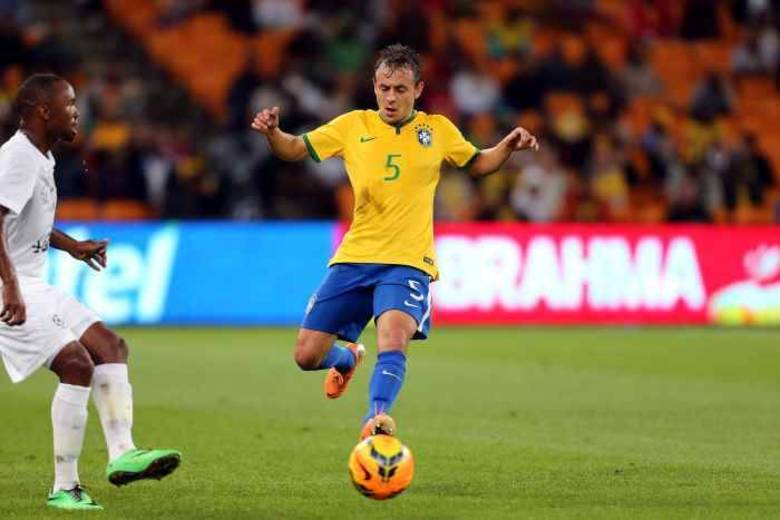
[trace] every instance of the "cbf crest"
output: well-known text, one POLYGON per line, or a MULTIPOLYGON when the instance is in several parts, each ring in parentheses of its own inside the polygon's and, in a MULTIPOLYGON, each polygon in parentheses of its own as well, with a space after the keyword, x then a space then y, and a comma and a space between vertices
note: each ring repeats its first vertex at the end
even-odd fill
POLYGON ((432 128, 425 124, 420 124, 415 127, 417 137, 419 144, 425 148, 431 147, 432 143, 432 128))

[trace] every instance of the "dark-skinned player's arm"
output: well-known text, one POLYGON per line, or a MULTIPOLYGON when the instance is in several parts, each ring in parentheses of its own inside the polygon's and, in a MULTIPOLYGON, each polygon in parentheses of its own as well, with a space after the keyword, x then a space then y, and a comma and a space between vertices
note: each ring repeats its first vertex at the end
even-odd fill
POLYGON ((536 137, 522 127, 516 127, 494 147, 482 150, 472 163, 468 170, 471 175, 477 177, 489 175, 499 170, 508 159, 513 152, 524 150, 539 150, 539 145, 536 137))
POLYGON ((252 129, 265 136, 273 153, 282 160, 289 161, 301 161, 309 156, 305 143, 302 137, 293 135, 282 131, 279 127, 279 107, 273 107, 269 109, 264 109, 256 114, 251 125, 252 129))
POLYGON ((0 321, 10 326, 23 325, 26 320, 26 309, 18 283, 16 273, 7 251, 6 244, 6 239, 4 231, 4 221, 10 210, 0 205, 0 280, 2 280, 2 308, 0 308, 0 321))
POLYGON ((83 261, 91 268, 96 271, 99 271, 107 266, 107 254, 108 240, 94 240, 78 241, 58 229, 54 229, 50 235, 50 246, 68 253, 76 260, 83 261))

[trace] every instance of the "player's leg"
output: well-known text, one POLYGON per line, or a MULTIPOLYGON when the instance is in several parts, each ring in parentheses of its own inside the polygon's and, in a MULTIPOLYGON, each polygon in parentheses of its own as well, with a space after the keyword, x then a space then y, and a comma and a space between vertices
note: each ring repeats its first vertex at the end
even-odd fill
POLYGON ((78 473, 78 459, 82 450, 88 413, 87 408, 94 365, 89 355, 82 345, 75 341, 68 344, 55 355, 49 367, 59 378, 60 382, 54 395, 51 408, 55 469, 55 481, 47 502, 50 507, 62 509, 103 509, 81 489, 78 473))
POLYGON ((304 370, 328 370, 324 385, 325 394, 329 398, 336 398, 343 394, 356 369, 363 359, 365 348, 356 342, 372 314, 371 290, 362 286, 361 267, 348 264, 340 264, 330 268, 325 279, 311 299, 301 328, 297 338, 294 357, 299 367, 304 370), (339 338, 346 340, 346 344, 342 346, 335 342, 339 338))
POLYGON ((403 385, 406 375, 406 352, 409 343, 417 329, 417 323, 409 314, 398 310, 388 310, 377 318, 377 333, 378 353, 376 362, 369 386, 369 407, 363 421, 364 425, 361 438, 376 433, 395 434, 395 423, 388 415, 403 385))
POLYGON ((300 369, 306 371, 322 370, 333 368, 342 371, 348 371, 355 365, 355 358, 349 349, 336 343, 337 338, 336 334, 314 330, 303 327, 299 329, 294 352, 294 359, 300 369))
POLYGON ((361 438, 379 431, 389 434, 395 434, 395 423, 388 415, 400 392, 406 377, 406 352, 411 339, 426 339, 431 314, 430 279, 425 273, 416 269, 400 266, 389 266, 374 294, 374 305, 377 321, 378 356, 369 387, 369 407, 364 419, 364 425, 361 438))
POLYGON ((142 479, 159 479, 173 472, 180 465, 181 453, 175 450, 164 449, 146 450, 137 449, 133 440, 133 405, 132 388, 129 382, 127 361, 129 348, 123 339, 99 321, 92 324, 82 333, 80 341, 88 352, 95 364, 92 395, 100 420, 109 454, 109 462, 106 473, 109 481, 118 486, 142 479))
POLYGON ((327 398, 334 399, 340 397, 346 389, 355 371, 364 358, 365 350, 364 345, 353 342, 346 342, 344 346, 339 345, 335 342, 337 338, 335 334, 326 333, 310 329, 300 328, 297 338, 294 357, 297 364, 302 370, 328 370, 324 383, 324 391, 327 398))
POLYGON ((109 461, 112 461, 127 452, 136 448, 132 436, 133 411, 132 396, 132 388, 129 382, 127 362, 128 358, 128 348, 124 340, 111 331, 100 322, 95 322, 81 336, 80 341, 85 347, 95 364, 93 383, 93 400, 99 416, 108 450, 109 461))

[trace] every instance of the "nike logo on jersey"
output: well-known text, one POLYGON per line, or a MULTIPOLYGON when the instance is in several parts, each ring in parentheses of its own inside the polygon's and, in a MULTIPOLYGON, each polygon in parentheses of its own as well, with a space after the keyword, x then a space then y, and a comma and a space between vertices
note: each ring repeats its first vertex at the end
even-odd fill
POLYGON ((363 143, 371 141, 377 138, 378 137, 365 136, 361 136, 360 138, 360 142, 363 143))
POLYGON ((402 382, 403 382, 403 379, 399 376, 398 375, 393 373, 386 370, 382 370, 382 375, 386 375, 387 376, 392 377, 402 382))

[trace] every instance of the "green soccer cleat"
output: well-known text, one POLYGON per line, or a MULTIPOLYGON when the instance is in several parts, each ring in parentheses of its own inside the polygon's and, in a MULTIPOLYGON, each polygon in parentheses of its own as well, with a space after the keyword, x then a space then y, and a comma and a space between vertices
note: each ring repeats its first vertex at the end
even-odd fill
POLYGON ((63 510, 79 510, 86 511, 90 510, 95 511, 103 510, 103 507, 96 503, 86 492, 80 485, 76 485, 72 490, 59 490, 49 495, 47 501, 47 506, 53 508, 63 510))
POLYGON ((146 450, 134 449, 127 452, 108 464, 106 471, 106 476, 111 483, 117 486, 122 486, 143 479, 155 479, 159 480, 173 472, 181 463, 181 453, 175 450, 165 449, 146 450))

